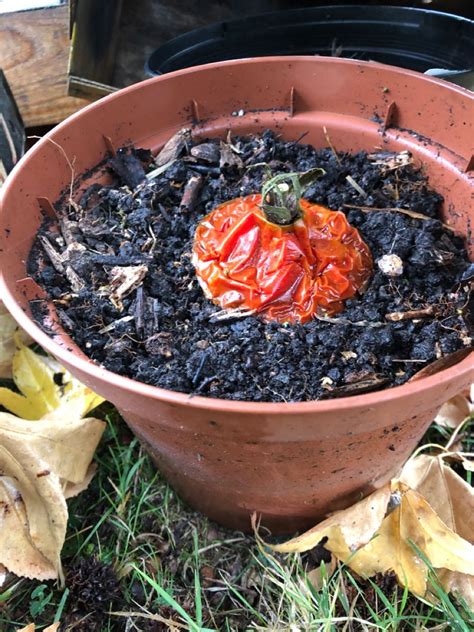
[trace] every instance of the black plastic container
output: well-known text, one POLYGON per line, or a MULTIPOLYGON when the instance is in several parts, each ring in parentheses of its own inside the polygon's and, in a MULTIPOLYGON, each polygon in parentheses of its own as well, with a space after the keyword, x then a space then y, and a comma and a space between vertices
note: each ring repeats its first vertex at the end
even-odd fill
POLYGON ((218 23, 191 31, 171 40, 157 49, 150 57, 146 65, 147 72, 153 76, 192 66, 216 61, 257 56, 282 55, 333 55, 365 60, 372 60, 423 72, 433 68, 452 70, 469 70, 474 68, 474 21, 454 15, 429 10, 390 6, 344 5, 280 11, 218 23))

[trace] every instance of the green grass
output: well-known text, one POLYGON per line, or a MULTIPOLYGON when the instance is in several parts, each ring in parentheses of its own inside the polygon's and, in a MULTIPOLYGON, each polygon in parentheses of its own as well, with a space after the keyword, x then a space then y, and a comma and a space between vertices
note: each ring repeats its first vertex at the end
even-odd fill
MULTIPOLYGON (((432 569, 431 577, 438 600, 435 605, 417 599, 396 585, 390 576, 363 581, 341 564, 331 576, 324 575, 321 589, 317 590, 308 579, 309 557, 304 555, 273 555, 251 536, 221 528, 185 506, 163 480, 113 409, 105 405, 101 410, 109 424, 97 454, 98 472, 88 490, 69 502, 70 519, 62 559, 67 580, 65 589, 52 582, 40 582, 10 577, 0 590, 0 632, 15 631, 33 620, 40 630, 55 621, 62 621, 61 630, 156 632, 160 630, 223 631, 246 630, 310 631, 414 630, 448 630, 466 632, 474 629, 474 614, 441 588, 432 569), (74 579, 74 570, 83 559, 96 559, 98 569, 110 564, 119 580, 118 598, 109 609, 107 584, 93 571, 87 576, 85 586, 74 579)), ((424 441, 445 443, 449 432, 432 427, 424 441)), ((464 437, 466 448, 472 451, 474 440, 466 429, 464 437)))

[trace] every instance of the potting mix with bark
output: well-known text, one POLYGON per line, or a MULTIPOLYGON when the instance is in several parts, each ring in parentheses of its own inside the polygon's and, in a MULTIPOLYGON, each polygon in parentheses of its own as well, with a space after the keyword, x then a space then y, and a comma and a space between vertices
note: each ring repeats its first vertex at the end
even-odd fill
MULTIPOLYGON (((128 146, 103 162, 114 183, 90 186, 73 202, 66 198, 55 206, 59 220, 45 219, 30 256, 29 271, 50 297, 65 330, 88 356, 111 371, 155 386, 191 394, 248 401, 305 401, 355 394, 402 384, 437 360, 470 346, 469 280, 473 272, 462 239, 441 221, 441 196, 430 188, 422 169, 415 167, 410 153, 339 153, 333 148, 318 150, 303 142, 282 140, 276 133, 222 139, 193 139, 189 130, 180 130, 154 158, 149 151, 128 146)), ((44 301, 31 303, 36 320, 46 327, 44 301)))

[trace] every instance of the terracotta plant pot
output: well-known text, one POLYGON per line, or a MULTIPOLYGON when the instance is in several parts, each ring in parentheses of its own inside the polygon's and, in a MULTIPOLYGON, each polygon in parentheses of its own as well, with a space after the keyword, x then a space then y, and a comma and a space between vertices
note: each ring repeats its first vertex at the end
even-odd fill
MULTIPOLYGON (((60 329, 52 315, 51 335, 40 329, 32 319, 28 300, 45 296, 25 272, 25 262, 43 213, 71 184, 71 163, 78 175, 98 165, 111 141, 116 148, 129 142, 156 150, 180 127, 193 124, 196 136, 225 135, 229 127, 236 133, 260 132, 269 126, 291 140, 308 131, 305 141, 318 147, 327 145, 322 126, 326 127, 333 143, 339 150, 410 150, 429 175, 431 185, 445 196, 444 218, 471 241, 473 181, 474 95, 455 86, 413 72, 383 65, 331 58, 279 57, 218 63, 180 71, 129 87, 76 113, 36 144, 12 173, 3 188, 0 233, 1 296, 11 313, 36 341, 60 360, 73 374, 116 405, 166 477, 186 502, 224 525, 249 530, 249 515, 256 510, 275 533, 308 527, 329 512, 344 507, 388 480, 408 457, 442 403, 468 385, 473 377, 473 355, 434 375, 391 389, 337 400, 300 403, 252 403, 194 397, 149 386, 111 373, 90 361, 60 329)), ((87 180, 107 177, 99 171, 87 180)))

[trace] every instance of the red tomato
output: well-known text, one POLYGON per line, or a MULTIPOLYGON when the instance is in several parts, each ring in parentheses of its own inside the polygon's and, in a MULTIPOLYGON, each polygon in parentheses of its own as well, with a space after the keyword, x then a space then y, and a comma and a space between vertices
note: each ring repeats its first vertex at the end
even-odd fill
POLYGON ((199 281, 207 297, 224 309, 240 307, 251 310, 267 319, 283 322, 307 322, 316 313, 335 314, 343 309, 345 300, 353 297, 366 283, 371 275, 373 264, 369 249, 355 228, 349 224, 344 214, 300 199, 301 216, 292 224, 285 226, 269 222, 260 206, 262 199, 260 194, 254 194, 223 203, 202 219, 196 230, 193 251, 193 261, 199 281))

